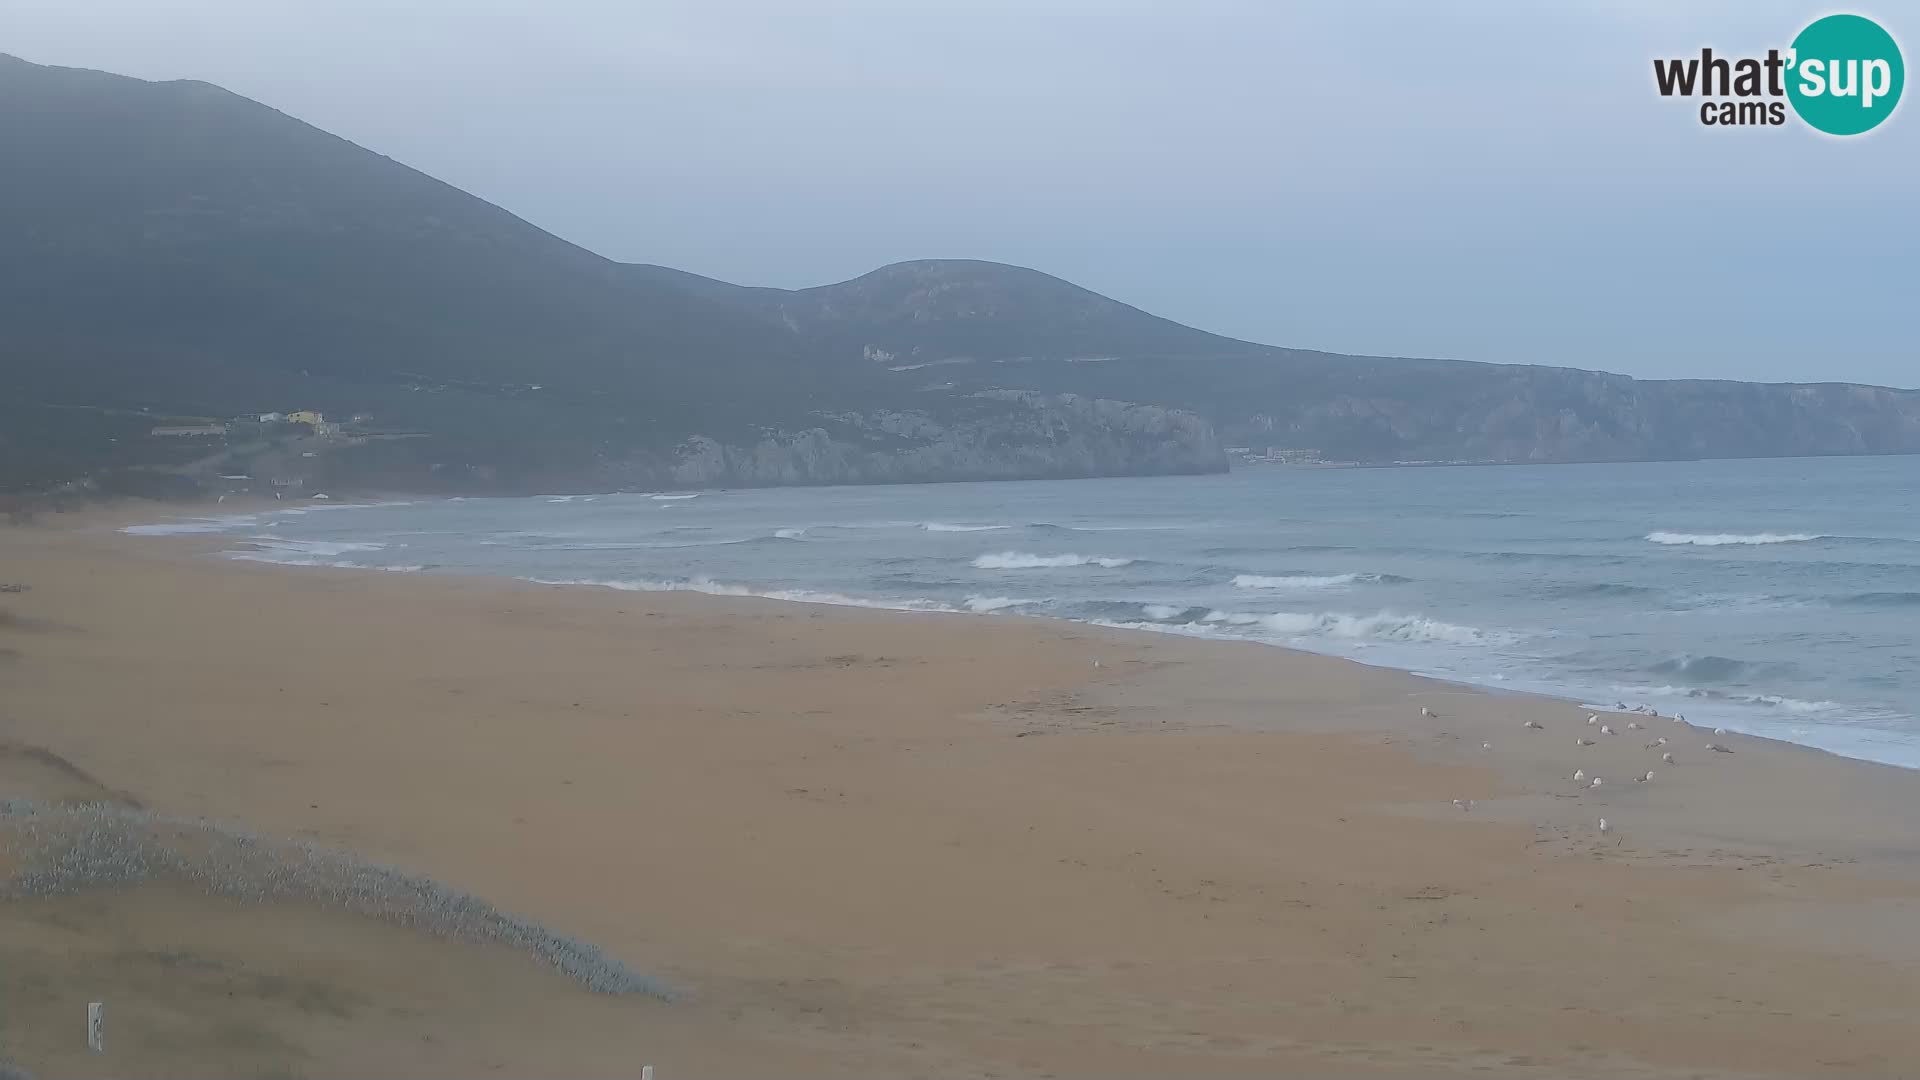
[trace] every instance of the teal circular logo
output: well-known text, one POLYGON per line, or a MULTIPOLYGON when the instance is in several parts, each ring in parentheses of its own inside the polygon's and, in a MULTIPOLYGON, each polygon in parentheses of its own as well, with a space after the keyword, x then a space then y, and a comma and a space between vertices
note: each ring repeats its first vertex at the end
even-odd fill
POLYGON ((1787 96, 1801 119, 1819 131, 1838 136, 1860 135, 1882 123, 1898 104, 1904 84, 1904 64, 1897 44, 1887 31, 1870 19, 1849 13, 1820 18, 1803 29, 1793 41, 1787 96))

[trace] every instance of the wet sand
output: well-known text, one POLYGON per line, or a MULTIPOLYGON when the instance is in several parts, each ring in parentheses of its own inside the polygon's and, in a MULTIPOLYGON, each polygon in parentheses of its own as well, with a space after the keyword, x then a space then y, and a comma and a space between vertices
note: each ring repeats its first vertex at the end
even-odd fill
POLYGON ((43 1075, 225 1074, 532 1074, 701 1076, 1810 1075, 1896 1076, 1920 1071, 1920 775, 1654 718, 1602 714, 1618 734, 1601 737, 1572 703, 1496 694, 1286 650, 998 616, 912 615, 765 601, 229 563, 198 539, 119 536, 116 511, 0 530, 0 581, 30 585, 0 608, 0 798, 112 799, 329 845, 436 879, 596 944, 685 991, 675 1003, 591 994, 529 956, 439 939, 308 904, 235 906, 167 885, 0 905, 0 1055, 43 1075), (211 979, 107 978, 175 942, 240 980, 274 976, 352 992, 346 1015, 211 979), (115 1040, 105 1060, 85 1055, 67 962, 92 955, 116 1012, 176 1016, 115 1040))

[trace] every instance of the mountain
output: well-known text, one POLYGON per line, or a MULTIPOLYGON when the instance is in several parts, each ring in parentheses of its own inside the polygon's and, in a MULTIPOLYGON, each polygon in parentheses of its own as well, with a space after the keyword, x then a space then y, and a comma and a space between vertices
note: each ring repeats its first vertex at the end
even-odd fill
POLYGON ((1647 382, 1568 369, 1329 355, 1240 342, 1168 321, 1034 270, 961 259, 899 263, 846 282, 801 290, 758 289, 600 257, 428 176, 254 102, 201 82, 148 82, 95 71, 45 67, 0 54, 0 373, 0 486, 29 487, 81 478, 199 479, 218 471, 253 470, 291 483, 487 489, 910 480, 1211 471, 1226 467, 1220 442, 1309 450, 1332 460, 1567 460, 1920 451, 1920 394, 1869 387, 1647 382), (298 409, 368 418, 327 439, 242 423, 212 442, 151 434, 156 426, 298 409))

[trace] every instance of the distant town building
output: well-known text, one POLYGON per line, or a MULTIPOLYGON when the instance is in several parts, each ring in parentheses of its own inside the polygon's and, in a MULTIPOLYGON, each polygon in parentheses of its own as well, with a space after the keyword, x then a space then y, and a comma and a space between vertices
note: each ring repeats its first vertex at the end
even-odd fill
POLYGON ((285 414, 280 412, 269 412, 260 414, 257 419, 261 423, 276 423, 283 422, 287 419, 285 414))
POLYGON ((227 426, 220 424, 159 426, 151 429, 151 435, 158 437, 215 437, 224 436, 227 432, 227 426))
POLYGON ((318 411, 304 410, 299 410, 286 414, 285 419, 287 423, 304 424, 317 428, 325 422, 322 414, 318 411))

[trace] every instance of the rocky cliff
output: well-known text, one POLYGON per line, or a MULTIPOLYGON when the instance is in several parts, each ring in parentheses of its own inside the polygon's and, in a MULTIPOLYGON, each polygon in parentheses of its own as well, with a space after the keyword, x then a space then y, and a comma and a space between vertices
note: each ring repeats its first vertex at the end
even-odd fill
POLYGON ((1109 400, 1011 391, 989 391, 968 396, 967 406, 938 417, 926 411, 904 410, 816 415, 816 426, 765 431, 757 440, 723 441, 697 434, 669 452, 638 455, 606 461, 592 479, 594 486, 615 488, 760 486, 1188 474, 1224 471, 1228 464, 1212 427, 1190 412, 1109 400))

